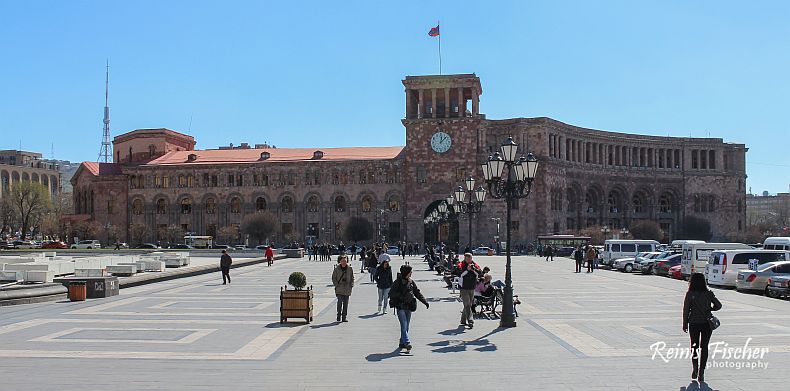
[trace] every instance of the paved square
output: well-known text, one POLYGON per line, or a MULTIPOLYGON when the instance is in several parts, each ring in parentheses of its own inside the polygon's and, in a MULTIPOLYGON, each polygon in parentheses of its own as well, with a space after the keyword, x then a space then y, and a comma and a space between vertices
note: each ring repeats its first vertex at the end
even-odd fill
MULTIPOLYGON (((47 303, 0 308, 0 375, 5 389, 50 390, 56 387, 75 390, 80 384, 125 389, 246 389, 275 387, 299 390, 356 389, 458 390, 484 388, 518 389, 639 390, 689 390, 689 364, 685 358, 666 362, 652 355, 651 344, 664 343, 666 347, 687 346, 687 335, 681 331, 680 311, 686 283, 665 278, 599 270, 591 274, 575 274, 568 258, 546 263, 540 257, 514 257, 514 286, 521 299, 517 328, 499 329, 495 320, 478 320, 473 330, 458 328, 461 302, 417 256, 406 259, 415 267, 415 280, 432 305, 428 310, 421 306, 414 315, 411 330, 414 348, 412 356, 402 356, 397 353, 398 323, 393 314, 375 315, 376 290, 366 274, 358 273, 359 261, 352 262, 358 281, 350 301, 350 323, 339 324, 334 321, 334 297, 329 278, 334 262, 316 262, 303 259, 282 260, 271 267, 258 265, 232 270, 233 284, 222 286, 219 273, 124 289, 119 297, 78 303, 47 303), (294 270, 304 271, 315 292, 315 321, 311 324, 279 324, 279 289, 294 270), (35 370, 41 376, 18 376, 35 370)), ((763 361, 769 368, 712 368, 706 373, 711 389, 730 390, 787 389, 782 369, 790 360, 790 302, 723 290, 715 290, 725 307, 718 314, 723 324, 711 339, 734 347, 769 348, 763 361)), ((503 278, 505 257, 477 257, 478 263, 491 267, 495 278, 503 278)), ((397 269, 402 262, 400 258, 392 264, 397 269)))

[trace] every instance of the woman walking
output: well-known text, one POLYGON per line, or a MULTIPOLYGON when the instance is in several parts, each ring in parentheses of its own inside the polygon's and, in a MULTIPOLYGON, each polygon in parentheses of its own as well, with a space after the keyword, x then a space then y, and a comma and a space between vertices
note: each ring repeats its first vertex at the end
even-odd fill
POLYGON ((375 274, 375 278, 378 290, 378 312, 385 314, 387 310, 389 294, 393 281, 392 271, 388 260, 386 260, 379 265, 375 274))
POLYGON ((692 379, 696 379, 700 382, 704 382, 704 376, 708 355, 708 347, 712 332, 710 323, 713 317, 710 311, 717 311, 722 308, 722 304, 708 288, 703 273, 692 273, 689 282, 689 288, 685 296, 683 311, 683 331, 690 334, 692 354, 692 379))
POLYGON ((411 278, 412 268, 410 265, 402 265, 398 274, 397 278, 393 283, 389 294, 390 306, 396 309, 398 318, 400 325, 400 338, 399 349, 406 349, 406 353, 409 353, 412 347, 408 334, 411 316, 412 312, 416 311, 417 307, 416 301, 418 300, 424 304, 427 310, 430 306, 414 282, 411 278))

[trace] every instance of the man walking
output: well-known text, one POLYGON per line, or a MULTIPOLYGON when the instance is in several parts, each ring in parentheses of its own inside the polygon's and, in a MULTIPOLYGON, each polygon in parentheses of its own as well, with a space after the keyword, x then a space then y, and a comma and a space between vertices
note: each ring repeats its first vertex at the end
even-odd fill
POLYGON ((220 262, 220 267, 223 279, 223 285, 231 282, 231 277, 230 279, 229 271, 232 264, 232 258, 228 255, 226 250, 222 250, 222 254, 220 262))
POLYGON ((595 250, 593 246, 587 245, 586 255, 587 269, 587 273, 592 273, 594 269, 594 263, 596 260, 597 255, 595 250))
POLYGON ((576 265, 575 273, 580 273, 581 271, 582 266, 584 258, 584 251, 581 245, 579 245, 574 252, 575 265, 576 265))
POLYGON ((340 264, 334 268, 332 275, 332 280, 337 299, 337 321, 347 322, 347 316, 349 300, 354 283, 354 275, 352 267, 348 263, 347 255, 342 254, 338 256, 340 264))
POLYGON ((548 262, 550 257, 552 262, 553 260, 554 253, 554 249, 551 245, 547 245, 545 249, 546 262, 547 260, 548 262))
POLYGON ((460 277, 460 295, 463 305, 463 309, 460 324, 466 326, 471 329, 473 328, 474 320, 472 314, 472 307, 474 300, 474 292, 477 282, 481 275, 481 271, 478 265, 474 263, 471 253, 464 253, 464 260, 461 265, 459 277, 460 277))

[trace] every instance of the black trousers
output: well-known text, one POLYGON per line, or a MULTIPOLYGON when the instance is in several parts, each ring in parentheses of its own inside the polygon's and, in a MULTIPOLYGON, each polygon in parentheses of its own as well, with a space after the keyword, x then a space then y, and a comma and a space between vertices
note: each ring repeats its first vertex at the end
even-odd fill
POLYGON ((587 263, 587 272, 593 272, 593 262, 592 260, 588 260, 587 263))
POLYGON ((223 283, 230 283, 231 281, 230 274, 229 276, 230 267, 221 267, 221 271, 223 279, 223 283))
POLYGON ((581 272, 582 265, 582 261, 577 261, 579 260, 575 261, 576 265, 576 272, 579 273, 581 272))
POLYGON ((344 295, 336 295, 337 299, 337 313, 338 317, 342 317, 342 319, 346 319, 348 310, 348 305, 350 296, 344 295))
POLYGON ((692 360, 694 363, 699 357, 699 368, 704 369, 705 368, 708 356, 708 347, 712 334, 709 324, 705 323, 697 324, 693 323, 689 324, 689 333, 691 341, 692 355, 692 360))

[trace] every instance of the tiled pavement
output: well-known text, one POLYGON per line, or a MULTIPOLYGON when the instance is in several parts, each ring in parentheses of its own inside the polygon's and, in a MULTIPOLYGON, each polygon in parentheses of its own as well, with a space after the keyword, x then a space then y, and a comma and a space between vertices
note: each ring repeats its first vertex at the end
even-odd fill
MULTIPOLYGON (((690 390, 688 360, 653 361, 650 345, 663 340, 669 348, 688 343, 680 328, 680 311, 686 283, 665 278, 599 270, 592 274, 575 274, 570 259, 548 262, 532 257, 515 257, 514 284, 522 302, 516 329, 498 329, 496 321, 478 320, 473 330, 458 329, 460 303, 417 258, 408 259, 416 267, 415 280, 432 304, 428 310, 421 306, 413 316, 412 335, 414 350, 410 357, 397 354, 398 325, 395 315, 374 315, 376 291, 366 274, 356 274, 357 284, 351 299, 349 324, 334 323, 334 298, 329 281, 332 263, 292 259, 278 261, 274 266, 256 265, 232 270, 233 284, 222 286, 219 273, 124 289, 119 297, 78 303, 47 303, 0 308, 0 390, 183 389, 254 389, 329 390, 333 389, 464 390, 487 389, 540 390, 690 390), (289 272, 303 270, 316 291, 316 318, 311 325, 279 325, 278 294, 289 272)), ((762 361, 768 369, 709 369, 707 376, 711 390, 788 390, 784 369, 790 362, 790 302, 717 289, 725 308, 718 314, 723 324, 712 339, 741 347, 750 336, 749 346, 770 348, 762 361)), ((495 275, 503 275, 504 257, 478 257, 480 263, 491 267, 495 275)))

